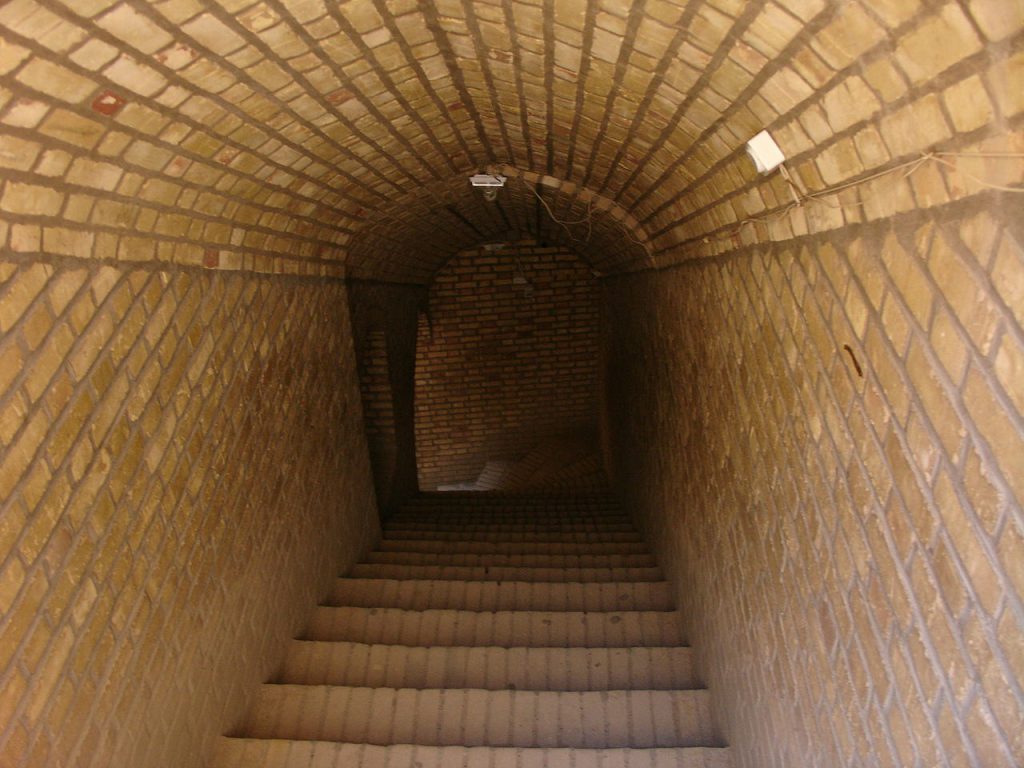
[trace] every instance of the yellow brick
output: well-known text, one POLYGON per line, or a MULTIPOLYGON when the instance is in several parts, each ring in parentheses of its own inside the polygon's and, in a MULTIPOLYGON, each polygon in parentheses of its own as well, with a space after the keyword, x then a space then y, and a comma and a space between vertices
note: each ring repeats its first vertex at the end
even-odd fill
MULTIPOLYGON (((994 477, 991 465, 980 458, 976 448, 973 444, 963 464, 962 480, 968 503, 987 534, 993 535, 998 527, 1001 510, 1000 492, 994 484, 994 477)), ((967 544, 974 539, 973 531, 968 530, 969 526, 965 526, 956 541, 965 543, 964 550, 966 554, 967 544)))
POLYGON ((885 35, 884 30, 876 24, 858 3, 847 3, 838 7, 835 20, 819 33, 815 46, 817 52, 825 58, 827 62, 837 69, 845 67, 876 43, 881 41, 885 35))
POLYGON ((969 7, 971 15, 978 24, 984 34, 991 40, 1003 40, 1024 28, 1024 5, 1013 2, 1005 2, 1001 0, 970 0, 969 7))
POLYGON ((987 355, 995 336, 999 318, 980 281, 961 255, 953 251, 943 238, 936 237, 928 257, 928 266, 937 284, 957 316, 983 355, 987 355))
POLYGON ((12 557, 0 573, 0 612, 6 614, 10 609, 25 580, 25 571, 21 562, 17 557, 12 557))
POLYGON ((164 88, 167 84, 167 80, 155 70, 143 64, 131 56, 122 55, 103 70, 103 75, 127 90, 144 97, 152 96, 164 88))
POLYGON ((123 173, 122 169, 113 164, 95 161, 84 158, 77 158, 66 175, 66 179, 69 183, 81 185, 109 191, 115 190, 123 173))
POLYGON ((35 170, 38 174, 51 177, 58 177, 64 175, 72 159, 70 154, 62 150, 47 150, 44 154, 42 158, 36 166, 35 170))
POLYGON ((951 379, 956 382, 960 380, 968 359, 968 348, 960 337, 959 332, 951 314, 943 308, 936 312, 931 328, 930 341, 932 346, 951 379))
POLYGON ((105 129, 101 123, 85 118, 64 109, 58 109, 49 115, 40 127, 40 132, 55 139, 88 149, 94 148, 102 137, 105 129))
POLYGON ((242 39, 232 30, 210 14, 203 14, 184 25, 183 31, 220 55, 226 55, 238 49, 243 43, 242 39))
POLYGON ((995 360, 994 370, 1001 385, 1016 407, 1018 414, 1024 415, 1024 350, 1011 335, 1003 335, 995 360))
POLYGON ((26 170, 31 169, 41 149, 40 145, 36 142, 9 135, 0 135, 0 167, 10 168, 20 170, 26 170))
MULTIPOLYGON (((29 351, 35 352, 46 337, 54 328, 54 321, 47 302, 39 301, 25 314, 19 329, 29 351)), ((36 368, 55 369, 60 363, 63 351, 51 344, 44 349, 38 351, 32 371, 29 371, 26 381, 32 380, 36 375, 36 368)), ((41 392, 32 387, 29 392, 34 401, 41 392)))
POLYGON ((897 290, 920 325, 924 327, 928 326, 933 298, 931 288, 913 251, 909 252, 891 235, 886 241, 883 256, 897 290))
POLYGON ((880 106, 878 99, 859 76, 851 76, 823 95, 822 105, 828 117, 829 122, 835 132, 841 131, 854 124, 865 120, 877 112, 880 106))
POLYGON ((956 3, 949 2, 941 10, 916 27, 899 41, 895 54, 895 59, 915 84, 929 80, 959 61, 981 49, 981 43, 967 19, 956 3))
POLYGON ((3 196, 0 200, 0 210, 11 213, 54 216, 60 212, 64 197, 62 193, 52 188, 28 183, 8 182, 4 188, 3 196))
POLYGON ((968 132, 988 124, 993 116, 993 109, 980 78, 975 74, 947 88, 943 93, 943 101, 957 131, 962 132, 968 132))
POLYGON ((968 375, 964 396, 964 401, 972 419, 993 450, 996 458, 996 463, 1008 485, 1018 498, 1024 498, 1024 438, 1015 431, 1002 406, 996 401, 988 384, 975 368, 968 375))
POLYGON ((43 232, 43 249, 46 253, 73 256, 84 258, 90 258, 93 254, 94 235, 89 232, 60 227, 44 227, 43 232))
POLYGON ((53 273, 53 268, 48 265, 36 263, 19 272, 7 290, 0 305, 0 331, 7 332, 21 317, 27 308, 40 292, 53 273))
POLYGON ((922 152, 950 136, 936 95, 928 95, 901 109, 896 113, 883 117, 881 121, 881 133, 892 155, 896 157, 903 155, 922 152))
POLYGON ((904 94, 907 89, 906 83, 902 77, 896 70, 889 57, 881 57, 866 65, 864 71, 864 76, 869 84, 877 91, 885 102, 892 102, 904 94))
POLYGON ((41 92, 66 102, 79 103, 96 90, 96 82, 75 74, 66 68, 36 57, 23 67, 15 77, 18 81, 41 92))
POLYGON ((822 178, 826 185, 831 186, 858 174, 864 170, 863 166, 851 139, 846 138, 820 153, 816 161, 822 178))
POLYGON ((172 42, 173 38, 159 26, 147 17, 131 7, 120 5, 102 16, 97 20, 97 24, 144 53, 151 54, 172 42))
POLYGON ((29 405, 27 400, 21 392, 15 392, 0 411, 0 443, 4 448, 11 443, 24 424, 29 405))
MULTIPOLYGON (((5 684, 0 690, 0 721, 7 723, 15 722, 13 715, 17 707, 27 693, 28 685, 22 673, 15 668, 5 684)), ((0 757, 4 753, 0 752, 0 757)))
POLYGON ((54 14, 33 4, 22 8, 27 13, 19 13, 18 3, 12 3, 5 9, 3 22, 20 35, 28 39, 34 40, 54 51, 63 52, 85 36, 85 31, 73 24, 64 21, 54 14))
POLYGON ((48 649, 44 666, 35 679, 26 712, 29 718, 33 720, 38 719, 60 677, 63 670, 63 666, 69 655, 74 638, 70 628, 65 628, 57 633, 52 644, 48 649))
POLYGON ((12 42, 5 41, 4 45, 0 46, 0 74, 6 74, 15 69, 32 54, 29 50, 12 42))
POLYGON ((28 634, 28 630, 37 615, 46 593, 46 579, 41 570, 37 569, 29 574, 18 602, 12 610, 6 614, 6 626, 0 627, 0 668, 7 669, 10 661, 20 641, 28 634))
POLYGON ((1001 111, 1004 117, 1012 117, 1024 111, 1024 88, 1019 87, 1024 80, 1024 52, 1017 53, 993 65, 987 72, 987 77, 1001 111))
POLYGON ((92 38, 69 55, 71 60, 83 67, 95 71, 113 59, 117 56, 117 49, 102 41, 92 38))

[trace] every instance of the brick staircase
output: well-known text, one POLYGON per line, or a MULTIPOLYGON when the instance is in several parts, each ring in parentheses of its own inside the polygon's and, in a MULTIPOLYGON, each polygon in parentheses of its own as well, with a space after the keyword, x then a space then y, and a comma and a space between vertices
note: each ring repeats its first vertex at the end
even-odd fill
POLYGON ((213 768, 544 768, 727 768, 730 759, 713 729, 707 692, 697 685, 667 584, 628 517, 605 497, 527 496, 446 493, 421 496, 387 522, 380 547, 337 583, 315 612, 303 637, 293 641, 278 675, 263 687, 242 727, 219 743, 213 768))

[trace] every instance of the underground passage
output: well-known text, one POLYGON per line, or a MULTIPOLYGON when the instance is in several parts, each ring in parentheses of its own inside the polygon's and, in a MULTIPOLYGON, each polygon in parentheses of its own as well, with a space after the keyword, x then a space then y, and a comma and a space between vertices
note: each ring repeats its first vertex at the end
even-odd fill
POLYGON ((1001 0, 6 0, 0 6, 0 760, 1 768, 669 768, 1024 766, 1024 3, 1001 0))

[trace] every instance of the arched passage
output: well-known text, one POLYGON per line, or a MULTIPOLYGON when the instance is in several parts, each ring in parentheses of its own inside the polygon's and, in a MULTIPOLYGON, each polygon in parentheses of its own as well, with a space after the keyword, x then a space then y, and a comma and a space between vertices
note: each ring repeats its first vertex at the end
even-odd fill
POLYGON ((570 464, 578 464, 582 474, 593 475, 593 468, 583 461, 597 456, 600 288, 593 269, 568 249, 529 242, 515 242, 460 252, 438 270, 431 285, 426 313, 422 316, 417 343, 416 390, 417 458, 421 490, 455 486, 498 490, 536 489, 557 476, 563 481, 570 464))
POLYGON ((1022 141, 1022 14, 1018 3, 989 0, 884 3, 814 0, 587 2, 196 2, 17 0, 0 6, 0 308, 0 608, 0 751, 15 764, 190 764, 231 721, 339 566, 349 564, 378 536, 347 308, 357 281, 387 283, 394 296, 427 284, 447 254, 511 232, 570 245, 605 278, 608 446, 618 492, 654 542, 687 611, 701 671, 717 692, 714 711, 741 765, 1020 763, 1024 525, 1020 188, 1022 141), (483 205, 462 180, 480 170, 510 169, 504 215, 483 205), (743 144, 767 128, 786 155, 786 173, 757 174, 743 144))

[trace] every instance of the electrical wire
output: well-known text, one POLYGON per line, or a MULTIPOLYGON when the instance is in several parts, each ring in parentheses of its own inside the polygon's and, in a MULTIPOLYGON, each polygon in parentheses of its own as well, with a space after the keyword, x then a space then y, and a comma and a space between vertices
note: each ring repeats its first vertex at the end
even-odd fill
POLYGON ((572 221, 565 221, 557 218, 548 204, 537 191, 534 185, 529 182, 524 178, 520 177, 525 185, 542 204, 550 217, 554 222, 566 228, 567 233, 572 237, 572 232, 568 229, 568 225, 575 225, 589 222, 591 215, 591 211, 592 199, 588 204, 588 211, 586 216, 578 220, 572 221))
POLYGON ((776 212, 744 219, 728 232, 720 235, 701 238, 706 243, 735 239, 748 225, 763 225, 767 227, 786 216, 795 209, 804 207, 808 203, 820 204, 836 210, 861 208, 881 190, 852 203, 833 203, 825 199, 876 180, 891 176, 906 169, 901 178, 905 180, 927 163, 934 162, 958 172, 985 188, 1012 193, 1024 193, 1024 187, 1011 187, 990 182, 962 169, 946 158, 1024 158, 1024 153, 996 152, 989 153, 949 152, 926 152, 915 158, 857 180, 836 185, 812 192, 803 192, 784 165, 779 167, 795 201, 776 212))
MULTIPOLYGON (((520 177, 525 185, 541 203, 552 221, 562 226, 566 231, 572 241, 576 242, 580 241, 568 227, 572 225, 587 224, 587 236, 581 241, 589 243, 593 229, 593 196, 588 200, 586 216, 574 221, 562 220, 556 217, 549 205, 537 191, 534 185, 528 182, 524 177, 520 177)), ((650 258, 649 246, 644 242, 635 238, 627 225, 619 219, 614 219, 628 239, 638 246, 644 249, 646 255, 650 258)))

